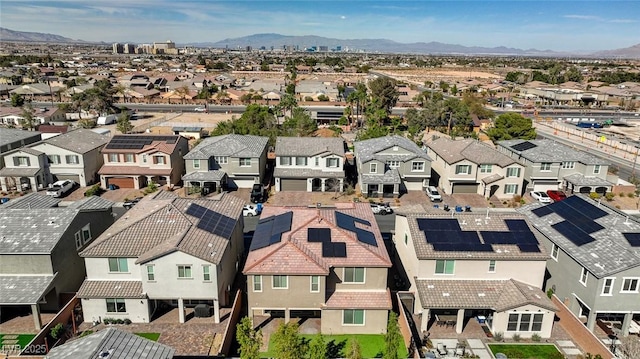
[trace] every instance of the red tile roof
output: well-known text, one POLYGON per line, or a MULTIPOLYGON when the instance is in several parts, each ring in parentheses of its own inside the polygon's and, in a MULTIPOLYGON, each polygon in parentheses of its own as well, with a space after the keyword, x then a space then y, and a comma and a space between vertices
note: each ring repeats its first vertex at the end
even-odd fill
POLYGON ((388 310, 392 308, 390 292, 388 290, 382 291, 347 291, 349 292, 340 291, 334 292, 327 301, 323 309, 347 309, 351 308, 366 309, 381 309, 388 310))

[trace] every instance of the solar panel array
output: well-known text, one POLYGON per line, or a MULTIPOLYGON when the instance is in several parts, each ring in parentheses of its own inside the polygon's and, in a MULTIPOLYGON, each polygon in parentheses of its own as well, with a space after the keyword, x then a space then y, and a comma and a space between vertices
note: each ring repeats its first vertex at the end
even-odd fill
POLYGON ((522 252, 540 252, 539 243, 524 220, 504 220, 510 231, 480 231, 483 241, 481 241, 477 231, 462 231, 457 219, 417 219, 419 229, 425 233, 427 243, 431 244, 436 251, 459 251, 494 252, 493 245, 506 244, 513 245, 517 245, 522 252))
POLYGON ((115 136, 106 146, 107 149, 135 149, 139 150, 155 141, 161 141, 165 142, 169 144, 175 144, 177 140, 177 136, 166 136, 141 135, 137 136, 115 136))
POLYGON ((636 247, 640 247, 640 233, 623 233, 624 236, 627 240, 631 246, 636 247))
POLYGON ((286 213, 261 219, 256 227, 252 241, 251 240, 250 251, 270 246, 281 241, 282 234, 290 231, 292 222, 293 212, 286 212, 286 213))
POLYGON ((192 203, 187 210, 186 214, 200 219, 196 227, 211 233, 212 233, 224 238, 229 239, 236 225, 237 221, 234 219, 196 204, 192 203))
POLYGON ((341 228, 355 233, 358 241, 370 245, 377 247, 377 242, 373 233, 365 229, 357 228, 355 224, 358 223, 368 226, 371 226, 371 222, 358 218, 336 211, 335 216, 337 225, 341 228))
POLYGON ((578 196, 571 196, 564 200, 538 208, 531 212, 535 213, 539 218, 552 213, 556 213, 566 221, 557 223, 551 226, 553 228, 577 246, 581 246, 596 240, 590 235, 605 228, 593 221, 607 215, 607 212, 586 201, 578 196))
POLYGON ((511 148, 519 152, 531 149, 537 147, 537 145, 527 141, 525 141, 518 144, 511 146, 511 148))
POLYGON ((308 242, 317 243, 322 243, 322 257, 347 257, 346 248, 346 244, 342 242, 331 242, 331 232, 330 228, 307 228, 307 236, 308 242))

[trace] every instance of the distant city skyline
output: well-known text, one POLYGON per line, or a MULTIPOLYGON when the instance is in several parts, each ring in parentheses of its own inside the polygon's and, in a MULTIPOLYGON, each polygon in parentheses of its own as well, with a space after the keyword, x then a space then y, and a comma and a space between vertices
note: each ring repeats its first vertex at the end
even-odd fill
POLYGON ((14 30, 50 33, 80 40, 129 43, 150 43, 171 40, 178 44, 210 42, 262 33, 276 33, 284 35, 313 35, 342 39, 387 39, 405 43, 433 41, 459 45, 492 47, 503 46, 525 49, 564 51, 595 51, 628 47, 640 43, 640 1, 524 1, 520 0, 502 1, 405 1, 401 0, 371 1, 364 0, 344 1, 301 0, 293 1, 249 0, 220 1, 132 0, 69 0, 45 1, 3 0, 0 4, 0 26, 14 30))

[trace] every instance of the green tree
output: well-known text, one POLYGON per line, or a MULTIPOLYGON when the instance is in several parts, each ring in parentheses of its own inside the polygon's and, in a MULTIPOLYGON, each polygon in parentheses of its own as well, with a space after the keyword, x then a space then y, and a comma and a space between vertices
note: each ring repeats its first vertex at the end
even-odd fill
POLYGON ((133 128, 133 126, 130 121, 130 114, 126 111, 122 111, 119 116, 118 116, 116 125, 116 129, 122 133, 125 134, 129 133, 133 128))
POLYGON ((387 328, 387 332, 385 335, 385 343, 383 351, 383 359, 399 359, 398 354, 399 344, 401 339, 401 335, 400 330, 398 323, 398 317, 395 312, 391 311, 388 320, 387 328))
POLYGON ((502 140, 519 139, 528 140, 536 138, 536 132, 532 125, 532 120, 517 113, 505 113, 497 117, 494 122, 494 126, 487 131, 487 134, 494 143, 502 140))
POLYGON ((31 104, 32 103, 26 103, 23 107, 20 116, 21 117, 19 121, 20 126, 24 129, 30 130, 34 130, 36 128, 38 120, 35 117, 35 112, 31 104))
POLYGON ((316 334, 309 344, 309 359, 327 359, 327 347, 324 336, 321 334, 316 334))
POLYGON ((298 332, 299 324, 291 322, 289 323, 281 323, 276 331, 272 336, 275 355, 277 359, 296 359, 303 358, 305 355, 306 349, 302 339, 298 332))
POLYGON ((281 98, 280 100, 279 107, 280 108, 284 110, 284 115, 286 116, 288 110, 290 117, 293 113, 293 109, 297 107, 298 105, 295 96, 288 93, 285 93, 281 98))
POLYGON ((262 344, 262 331, 256 331, 253 327, 251 319, 248 317, 243 317, 241 321, 236 326, 236 339, 240 347, 239 350, 241 359, 258 359, 260 356, 260 348, 262 344))
POLYGON ((379 77, 369 83, 369 87, 371 91, 371 96, 377 105, 377 109, 384 109, 388 116, 391 112, 392 108, 396 105, 399 97, 399 94, 396 88, 396 81, 388 77, 379 77))
POLYGON ((303 137, 308 136, 312 133, 317 130, 317 121, 312 118, 307 110, 303 108, 297 107, 293 111, 292 116, 286 119, 283 124, 283 128, 287 131, 287 135, 292 136, 299 137, 303 137))
POLYGON ((25 101, 24 97, 20 94, 15 93, 13 94, 12 94, 10 99, 11 103, 11 106, 16 107, 21 107, 24 105, 25 101))
POLYGON ((351 337, 348 342, 346 348, 346 358, 349 359, 363 359, 362 353, 361 349, 360 344, 356 338, 357 337, 351 337))

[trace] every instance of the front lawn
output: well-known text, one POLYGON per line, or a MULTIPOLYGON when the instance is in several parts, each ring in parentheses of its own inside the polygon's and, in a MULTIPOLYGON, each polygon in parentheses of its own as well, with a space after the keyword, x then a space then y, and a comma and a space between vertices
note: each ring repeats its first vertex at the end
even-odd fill
POLYGON ((157 342, 160 336, 160 333, 133 333, 141 337, 148 339, 152 341, 157 342))
MULTIPOLYGON (((325 335, 324 337, 327 344, 328 354, 329 358, 342 358, 346 357, 344 351, 348 342, 351 337, 355 337, 360 344, 362 354, 364 358, 377 358, 382 357, 382 353, 384 346, 384 335, 366 335, 325 335)), ((271 358, 275 357, 273 340, 269 340, 268 352, 261 352, 261 358, 271 358)), ((398 353, 400 358, 406 358, 408 354, 401 337, 398 353)), ((309 342, 313 339, 315 335, 301 335, 305 342, 309 342)))
POLYGON ((532 359, 549 359, 564 358, 564 357, 553 344, 488 344, 489 347, 494 355, 497 353, 503 353, 509 358, 532 359))

